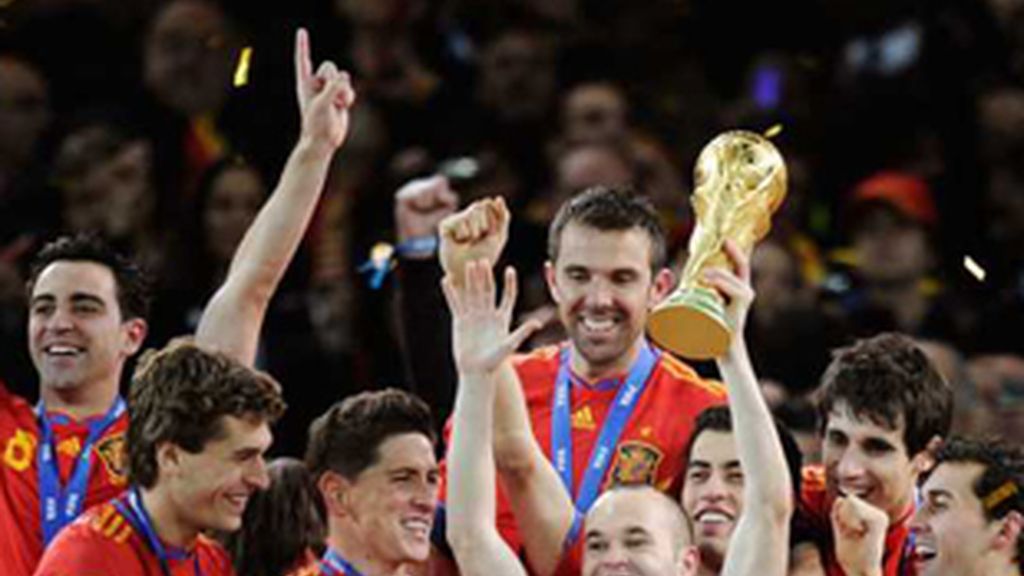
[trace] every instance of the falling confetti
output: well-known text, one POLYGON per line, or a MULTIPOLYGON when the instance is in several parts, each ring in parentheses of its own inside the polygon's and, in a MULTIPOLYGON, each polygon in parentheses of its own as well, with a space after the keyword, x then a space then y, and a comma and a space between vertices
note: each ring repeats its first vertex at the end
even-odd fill
POLYGON ((974 259, 969 256, 964 256, 964 266, 970 274, 976 278, 980 282, 984 282, 986 276, 986 272, 974 259))
POLYGON ((769 139, 775 137, 781 133, 783 129, 781 124, 775 124, 769 128, 764 132, 764 136, 769 139))
POLYGON ((248 84, 248 79, 252 49, 251 47, 244 47, 240 55, 234 75, 234 79, 233 84, 236 88, 244 86, 248 84))

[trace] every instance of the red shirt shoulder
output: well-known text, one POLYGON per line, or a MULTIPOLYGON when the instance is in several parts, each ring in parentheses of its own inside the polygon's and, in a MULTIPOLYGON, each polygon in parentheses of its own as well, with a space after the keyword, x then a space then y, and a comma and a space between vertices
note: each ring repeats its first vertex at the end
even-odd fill
MULTIPOLYGON (((92 508, 61 532, 47 550, 35 572, 35 576, 103 576, 111 574, 122 576, 145 576, 162 574, 159 558, 150 548, 143 535, 138 532, 128 519, 120 513, 111 501, 92 508)), ((194 576, 196 559, 204 576, 234 576, 233 568, 227 553, 218 543, 202 535, 197 539, 189 559, 171 560, 168 564, 170 576, 194 576)))
POLYGON ((35 576, 52 576, 120 574, 147 574, 147 567, 137 547, 139 543, 133 537, 134 529, 110 502, 89 510, 61 532, 48 548, 35 572, 35 576))

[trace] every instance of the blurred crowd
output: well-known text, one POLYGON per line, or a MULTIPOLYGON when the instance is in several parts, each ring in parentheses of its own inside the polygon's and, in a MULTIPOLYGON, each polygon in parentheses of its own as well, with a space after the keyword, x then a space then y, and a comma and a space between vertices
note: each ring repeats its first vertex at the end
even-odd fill
POLYGON ((374 246, 420 235, 400 193, 438 173, 457 200, 439 203, 431 222, 481 196, 503 196, 514 216, 507 256, 524 280, 519 314, 547 320, 549 327, 533 344, 561 337, 542 277, 546 228, 561 201, 592 184, 628 184, 653 199, 669 231, 674 261, 681 266, 694 217, 690 204, 693 164, 703 145, 727 129, 772 130, 789 168, 789 195, 752 260, 756 297, 747 334, 767 398, 814 458, 815 412, 810 399, 832 348, 889 329, 917 337, 956 388, 957 432, 1024 437, 1024 311, 1024 0, 810 0, 752 5, 731 0, 498 0, 298 0, 282 3, 199 0, 10 0, 0 3, 0 346, 0 378, 27 398, 37 390, 25 347, 24 265, 40 245, 62 232, 94 231, 146 264, 157 287, 150 346, 193 330, 210 293, 221 283, 235 248, 271 189, 297 132, 288 45, 297 25, 313 30, 315 60, 331 59, 352 73, 358 96, 348 142, 335 160, 313 227, 268 316, 258 363, 281 381, 290 407, 274 450, 298 455, 306 423, 341 395, 398 384, 429 399, 440 423, 451 409, 455 389, 410 360, 409 342, 447 331, 444 325, 410 323, 404 304, 444 307, 439 295, 402 294, 403 271, 425 264, 399 255, 379 287, 360 271, 374 246))

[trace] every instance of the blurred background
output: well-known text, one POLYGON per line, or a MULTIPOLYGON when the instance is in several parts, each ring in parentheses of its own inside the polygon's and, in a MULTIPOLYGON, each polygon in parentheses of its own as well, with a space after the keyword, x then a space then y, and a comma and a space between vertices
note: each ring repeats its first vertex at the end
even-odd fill
MULTIPOLYGON (((148 266, 158 285, 149 346, 194 329, 203 305, 222 279, 234 249, 270 191, 299 130, 291 65, 294 28, 310 29, 315 62, 330 58, 352 73, 359 96, 349 139, 335 160, 315 222, 275 301, 265 327, 259 363, 283 383, 291 410, 277 431, 276 453, 301 454, 306 423, 330 402, 354 391, 387 386, 409 387, 429 399, 442 421, 451 408, 452 383, 411 360, 406 338, 429 339, 448 331, 444 322, 408 327, 408 306, 441 306, 439 297, 400 294, 403 263, 375 290, 358 271, 374 243, 396 241, 395 192, 412 179, 446 171, 463 204, 483 195, 503 195, 516 219, 507 256, 525 279, 520 312, 554 321, 541 276, 546 226, 561 201, 588 185, 629 183, 652 198, 664 219, 678 264, 694 221, 689 202, 693 164, 702 146, 724 129, 781 130, 774 138, 790 168, 789 196, 752 260, 757 297, 748 336, 765 392, 780 416, 799 433, 810 458, 816 453, 813 391, 832 348, 886 329, 915 335, 956 388, 958 431, 1024 438, 1024 259, 1024 0, 792 0, 781 4, 710 0, 298 0, 271 2, 195 0, 0 0, 0 375, 14 391, 34 398, 36 385, 25 343, 24 273, 35 249, 61 232, 98 231, 148 266), (238 70, 244 48, 250 51, 248 71, 238 70)), ((559 337, 554 323, 534 344, 559 337)))

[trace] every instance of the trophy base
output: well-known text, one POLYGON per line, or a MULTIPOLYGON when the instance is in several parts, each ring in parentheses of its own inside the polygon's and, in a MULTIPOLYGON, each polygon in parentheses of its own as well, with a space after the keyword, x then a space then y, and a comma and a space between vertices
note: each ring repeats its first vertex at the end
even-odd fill
POLYGON ((712 359, 723 355, 728 348, 732 335, 720 298, 716 292, 702 287, 697 287, 682 291, 677 291, 653 310, 648 318, 647 324, 648 334, 657 346, 684 357, 699 360, 712 359))

